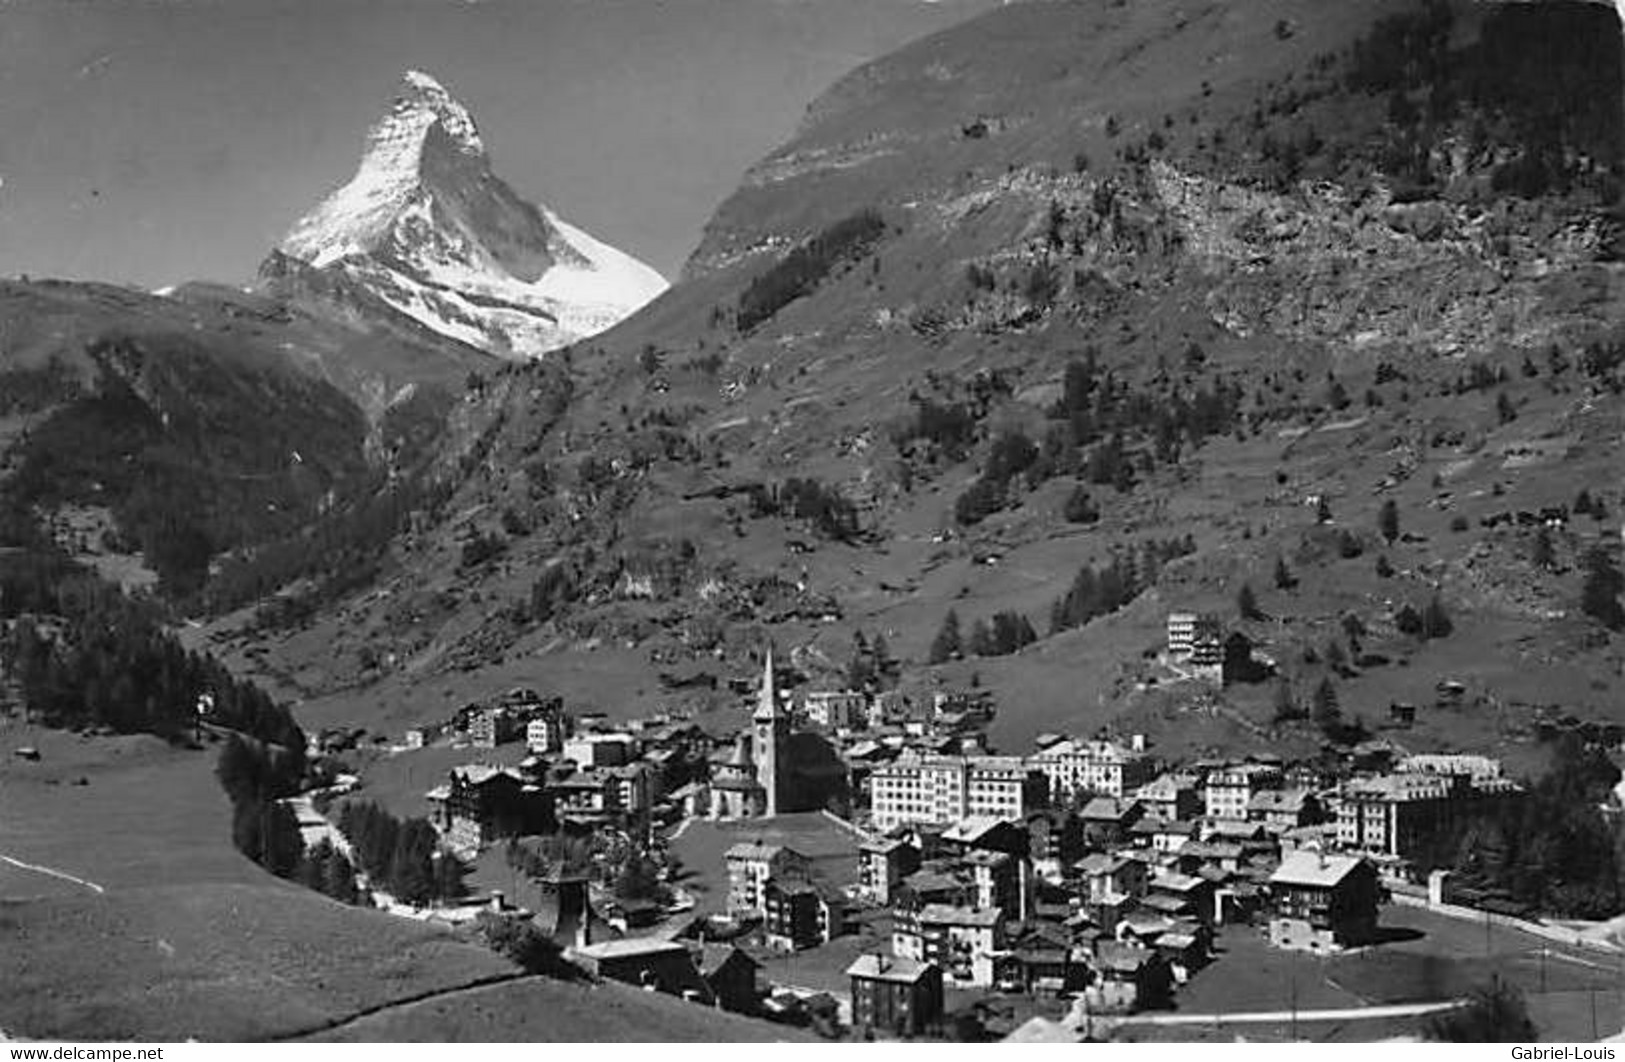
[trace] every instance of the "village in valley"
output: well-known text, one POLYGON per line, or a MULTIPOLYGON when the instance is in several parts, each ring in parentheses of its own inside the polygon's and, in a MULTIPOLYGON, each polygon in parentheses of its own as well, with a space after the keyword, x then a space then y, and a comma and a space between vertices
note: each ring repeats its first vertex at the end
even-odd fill
MULTIPOLYGON (((1605 968, 1614 950, 1604 937, 1545 922, 1503 894, 1456 882, 1438 853, 1474 826, 1515 815, 1528 794, 1492 757, 1465 753, 1408 753, 1400 741, 1377 737, 1291 763, 1263 748, 1243 756, 1168 761, 1140 734, 1042 735, 1024 752, 996 752, 986 742, 998 695, 988 688, 938 689, 916 700, 891 690, 788 688, 786 667, 764 646, 758 676, 737 681, 736 724, 674 711, 626 722, 569 710, 563 699, 522 687, 467 706, 441 725, 413 727, 383 754, 398 790, 402 765, 431 756, 450 765, 418 796, 440 840, 436 860, 458 868, 416 905, 370 889, 372 901, 406 917, 482 926, 488 941, 519 933, 584 974, 838 1037, 1062 1040, 1155 1030, 1160 1014, 1182 1019, 1190 992, 1215 999, 1212 1032, 1228 1037, 1227 1019, 1298 1027, 1297 954, 1328 960, 1394 952, 1425 963, 1440 931, 1537 940, 1543 980, 1549 940, 1567 946, 1569 961, 1605 968)), ((1160 664, 1199 694, 1224 684, 1239 652, 1215 615, 1171 612, 1160 664)), ((370 799, 365 773, 294 799, 307 845, 331 840, 350 852, 338 803, 370 799)), ((358 735, 330 731, 311 739, 313 761, 343 756, 358 735)), ((1431 999, 1366 1015, 1415 1021, 1454 1003, 1431 999)), ((1304 1007, 1303 1021, 1359 1016, 1359 1008, 1304 1007)), ((1394 705, 1391 730, 1414 723, 1416 705, 1394 705)), ((1441 704, 1460 694, 1441 682, 1441 704)))

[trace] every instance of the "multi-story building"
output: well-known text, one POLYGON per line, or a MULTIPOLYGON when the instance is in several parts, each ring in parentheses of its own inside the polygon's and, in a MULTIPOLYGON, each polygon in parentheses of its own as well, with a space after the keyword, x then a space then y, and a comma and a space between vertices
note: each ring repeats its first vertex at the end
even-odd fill
POLYGON ((867 723, 867 697, 862 692, 849 691, 817 691, 807 693, 804 699, 803 708, 806 719, 811 724, 833 730, 848 728, 867 723))
POLYGON ((582 769, 623 765, 634 759, 637 753, 636 740, 630 733, 583 733, 562 742, 562 754, 582 769))
POLYGON ((861 955, 845 970, 851 982, 851 1012, 853 1029, 876 1031, 900 1037, 923 1035, 940 1027, 943 1018, 944 996, 942 970, 933 964, 875 953, 861 955))
POLYGON ((1495 776, 1472 779, 1463 774, 1438 774, 1415 771, 1352 780, 1343 787, 1337 805, 1338 842, 1341 847, 1408 859, 1424 853, 1434 842, 1450 833, 1461 823, 1494 812, 1504 801, 1521 796, 1521 790, 1514 782, 1495 776))
POLYGON ((1281 768, 1272 764, 1242 763, 1223 766, 1209 772, 1205 784, 1205 813, 1208 820, 1245 822, 1253 796, 1259 791, 1279 787, 1282 779, 1281 768))
POLYGON ((1367 942, 1375 935, 1380 890, 1375 869, 1366 858, 1304 850, 1288 855, 1268 880, 1272 910, 1268 938, 1278 947, 1318 951, 1334 950, 1367 942))
POLYGON ((1309 790, 1299 788, 1262 789, 1251 796, 1248 808, 1248 821, 1260 822, 1274 830, 1284 830, 1316 824, 1322 820, 1322 810, 1319 799, 1309 790))
POLYGON ((784 881, 774 878, 768 880, 763 891, 763 927, 768 944, 784 950, 799 951, 828 942, 842 930, 844 910, 839 900, 808 880, 793 878, 784 881))
POLYGON ((1149 818, 1170 821, 1191 819, 1202 812, 1203 803, 1198 776, 1191 774, 1168 772, 1139 787, 1133 794, 1134 799, 1141 805, 1149 818))
POLYGON ((1216 646, 1219 656, 1212 663, 1222 663, 1223 624, 1217 616, 1208 613, 1172 612, 1167 616, 1167 652, 1170 659, 1179 662, 1199 663, 1196 657, 1206 654, 1211 654, 1216 646))
POLYGON ((1059 884, 1067 869, 1084 854, 1084 836, 1082 822, 1071 810, 1046 809, 1027 813, 1026 822, 1028 837, 1028 849, 1035 874, 1046 881, 1059 884))
POLYGON ((896 956, 931 963, 942 969, 947 977, 960 984, 987 988, 994 983, 995 967, 1005 948, 1005 916, 1000 909, 930 904, 916 911, 900 911, 894 924, 893 951, 896 956))
POLYGON ((921 862, 920 849, 902 839, 883 839, 863 842, 859 847, 858 895, 877 904, 888 905, 892 902, 893 891, 902 880, 920 868, 921 862))
POLYGON ((469 719, 468 731, 470 743, 477 747, 490 748, 516 740, 520 735, 522 725, 518 714, 504 706, 485 708, 475 711, 469 719))
POLYGON ((450 771, 448 782, 430 791, 426 796, 434 808, 430 821, 445 838, 449 847, 460 852, 475 852, 494 839, 537 832, 551 825, 552 812, 551 799, 538 786, 528 783, 514 770, 483 765, 471 765, 450 771))
POLYGON ((728 849, 724 856, 729 882, 727 913, 738 916, 763 916, 766 906, 766 886, 770 879, 806 877, 808 859, 787 846, 746 842, 740 842, 728 849))
POLYGON ((1102 853, 1095 853, 1078 862, 1074 867, 1074 875, 1085 888, 1088 902, 1092 904, 1114 904, 1127 899, 1136 899, 1147 892, 1149 874, 1146 864, 1140 860, 1102 853))
POLYGON ((1396 772, 1453 776, 1460 775, 1476 781, 1500 779, 1502 775, 1502 765, 1497 759, 1480 755, 1460 753, 1414 754, 1403 758, 1395 765, 1396 772))
POLYGON ((544 755, 559 751, 563 748, 565 737, 564 719, 561 713, 543 712, 532 717, 526 725, 525 736, 526 744, 533 754, 544 755))
POLYGON ((1143 737, 1137 734, 1128 744, 1108 739, 1083 740, 1067 737, 1041 748, 1028 759, 1030 763, 1041 770, 1048 780, 1051 801, 1058 804, 1071 802, 1081 794, 1102 795, 1121 798, 1148 782, 1155 776, 1155 763, 1145 750, 1143 737))
POLYGON ((876 766, 870 776, 871 815, 874 826, 883 831, 904 824, 951 824, 972 816, 990 816, 1020 821, 1030 809, 1043 805, 1047 783, 1042 773, 1017 756, 958 756, 906 753, 890 763, 876 766))

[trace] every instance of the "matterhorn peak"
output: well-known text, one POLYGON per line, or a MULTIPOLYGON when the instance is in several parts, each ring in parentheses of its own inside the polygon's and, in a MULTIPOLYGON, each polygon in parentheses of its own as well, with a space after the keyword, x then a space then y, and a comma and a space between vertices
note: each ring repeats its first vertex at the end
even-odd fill
POLYGON ((433 75, 409 69, 387 114, 371 128, 356 174, 296 224, 278 247, 279 253, 318 270, 342 273, 394 308, 441 333, 495 353, 520 356, 539 354, 608 328, 662 292, 667 282, 648 266, 570 226, 551 211, 525 201, 494 173, 473 115, 433 75))

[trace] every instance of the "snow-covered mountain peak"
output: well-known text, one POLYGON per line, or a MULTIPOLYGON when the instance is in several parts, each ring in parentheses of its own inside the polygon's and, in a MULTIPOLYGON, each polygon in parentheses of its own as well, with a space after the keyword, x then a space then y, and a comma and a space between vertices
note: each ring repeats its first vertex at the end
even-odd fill
POLYGON ((278 248, 282 255, 319 270, 341 272, 399 311, 444 334, 499 354, 533 356, 608 328, 665 290, 666 281, 650 268, 523 199, 494 173, 472 114, 432 75, 409 70, 389 111, 369 132, 365 152, 354 176, 296 224, 278 248))

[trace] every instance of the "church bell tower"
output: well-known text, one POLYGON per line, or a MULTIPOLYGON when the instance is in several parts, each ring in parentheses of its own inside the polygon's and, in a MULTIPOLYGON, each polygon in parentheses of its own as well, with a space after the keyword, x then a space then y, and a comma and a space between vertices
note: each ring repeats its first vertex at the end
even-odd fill
POLYGON ((771 817, 780 814, 785 796, 787 768, 786 759, 789 721, 780 706, 774 669, 773 651, 769 646, 757 705, 753 715, 753 749, 758 781, 765 791, 765 815, 771 817))

